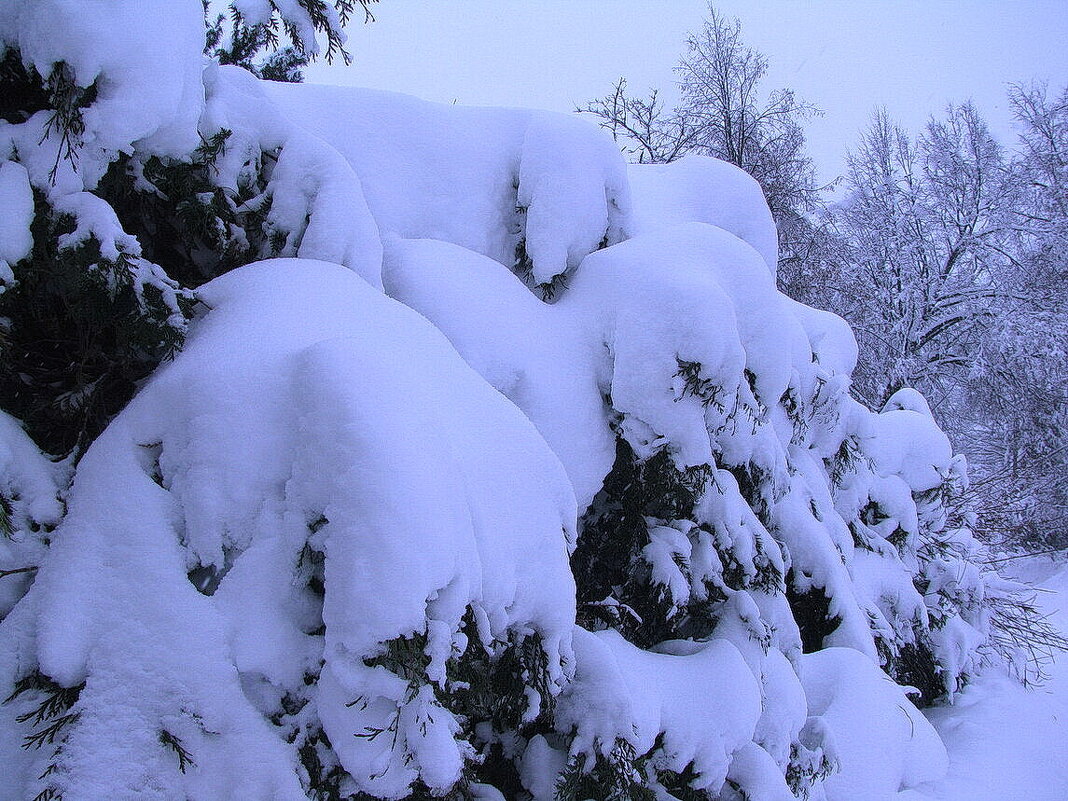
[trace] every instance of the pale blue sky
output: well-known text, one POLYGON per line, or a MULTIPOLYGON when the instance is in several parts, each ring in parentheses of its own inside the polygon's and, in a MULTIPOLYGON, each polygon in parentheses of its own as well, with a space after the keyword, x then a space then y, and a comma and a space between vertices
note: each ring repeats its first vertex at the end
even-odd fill
MULTIPOLYGON (((1068 0, 721 0, 716 7, 741 19, 746 41, 764 52, 772 63, 767 87, 788 86, 824 109, 825 116, 808 124, 810 146, 825 179, 842 171, 842 157, 875 106, 884 105, 907 127, 914 130, 949 100, 974 99, 1000 138, 1012 137, 1005 97, 1006 83, 1046 77, 1055 87, 1068 84, 1068 0)), ((316 66, 307 71, 309 81, 353 84, 400 91, 436 101, 486 105, 528 106, 567 111, 586 99, 606 93, 619 75, 626 76, 635 91, 655 86, 671 90, 673 70, 688 30, 699 27, 708 7, 705 0, 383 0, 376 8, 377 23, 351 26, 350 44, 357 61, 349 68, 316 66)))

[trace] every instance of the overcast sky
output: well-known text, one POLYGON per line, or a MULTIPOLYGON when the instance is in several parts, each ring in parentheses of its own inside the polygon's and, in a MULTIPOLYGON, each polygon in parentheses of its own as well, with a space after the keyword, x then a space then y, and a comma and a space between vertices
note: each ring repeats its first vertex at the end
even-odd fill
MULTIPOLYGON (((1012 136, 1005 96, 1006 83, 1041 78, 1056 86, 1068 85, 1068 0, 720 0, 716 8, 741 20, 745 41, 765 53, 771 65, 766 88, 786 86, 825 110, 825 116, 807 125, 810 148, 825 180, 843 171, 842 157, 876 106, 883 105, 910 130, 916 130, 949 100, 973 99, 1003 141, 1012 136)), ((687 31, 699 28, 708 8, 705 0, 384 0, 375 7, 376 23, 350 27, 350 48, 356 59, 351 67, 314 66, 307 72, 308 81, 353 84, 404 92, 435 101, 482 105, 530 106, 568 112, 587 99, 607 93, 616 79, 624 75, 636 92, 655 86, 670 91, 674 80, 672 69, 682 51, 687 31)))

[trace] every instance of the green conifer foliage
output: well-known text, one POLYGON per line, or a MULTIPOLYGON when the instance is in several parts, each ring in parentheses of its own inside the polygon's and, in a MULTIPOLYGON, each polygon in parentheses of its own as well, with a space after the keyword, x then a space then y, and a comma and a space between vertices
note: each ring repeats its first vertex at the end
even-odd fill
POLYGON ((101 183, 99 191, 114 209, 124 228, 138 238, 146 258, 164 268, 168 274, 184 286, 193 288, 212 278, 277 250, 264 232, 264 222, 271 203, 265 193, 264 167, 276 158, 275 154, 263 153, 242 172, 237 193, 226 190, 216 184, 216 161, 226 148, 231 132, 224 129, 207 139, 184 161, 151 157, 144 160, 123 155, 113 163, 101 183))
POLYGON ((71 242, 78 224, 71 215, 55 211, 41 192, 35 190, 35 212, 32 229, 34 247, 29 257, 13 265, 17 283, 0 295, 0 314, 5 318, 0 350, 0 406, 24 422, 32 436, 44 451, 61 456, 85 448, 131 397, 138 381, 180 346, 192 305, 191 296, 135 252, 119 247, 116 259, 103 256, 101 242, 94 236, 71 242))
POLYGON ((14 720, 27 728, 21 746, 28 750, 50 749, 51 753, 46 766, 38 778, 39 791, 32 801, 62 801, 62 795, 52 779, 58 768, 68 727, 78 720, 79 714, 77 704, 83 685, 68 688, 59 685, 36 669, 16 681, 13 691, 1 702, 21 710, 14 720))
MULTIPOLYGON (((82 231, 77 215, 55 207, 47 186, 34 187, 33 252, 11 267, 15 282, 0 295, 0 407, 22 421, 40 448, 54 456, 79 455, 132 396, 138 383, 181 345, 193 307, 192 288, 224 272, 275 252, 278 242, 263 231, 270 204, 264 174, 275 154, 264 153, 246 166, 236 194, 216 185, 215 161, 224 150, 231 132, 221 129, 183 160, 119 154, 92 193, 114 212, 128 236, 102 243, 94 230, 82 231)), ((83 110, 94 102, 97 89, 77 87, 67 66, 58 63, 47 77, 24 65, 18 49, 8 48, 0 61, 0 119, 18 125, 39 112, 49 112, 48 127, 62 137, 57 159, 66 159, 77 169, 83 110)))
MULTIPOLYGON (((691 519, 697 499, 709 481, 710 469, 704 466, 683 471, 674 466, 666 449, 645 461, 639 460, 623 437, 618 437, 615 463, 602 489, 583 518, 579 543, 572 557, 572 568, 577 582, 581 624, 595 628, 607 625, 616 628, 635 644, 645 648, 668 638, 708 636, 713 622, 711 601, 695 603, 676 619, 662 589, 653 584, 650 570, 641 553, 649 543, 649 527, 653 520, 691 519)), ((724 599, 714 589, 711 598, 724 599)))
POLYGON ((646 760, 635 753, 633 747, 624 740, 618 740, 608 756, 598 755, 593 766, 588 766, 584 754, 571 759, 556 784, 556 796, 559 801, 583 801, 588 798, 600 801, 653 801, 657 796, 647 785, 647 777, 644 770, 646 760))

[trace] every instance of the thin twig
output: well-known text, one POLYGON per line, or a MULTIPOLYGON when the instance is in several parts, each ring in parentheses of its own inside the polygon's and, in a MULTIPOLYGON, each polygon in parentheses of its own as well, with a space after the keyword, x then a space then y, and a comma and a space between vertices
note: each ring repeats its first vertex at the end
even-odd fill
POLYGON ((0 570, 0 578, 2 578, 10 575, 38 571, 38 566, 28 566, 19 568, 4 570, 0 570))
POLYGON ((1034 552, 1030 552, 1022 554, 983 561, 982 564, 992 564, 1019 559, 1068 551, 1068 548, 1062 547, 1042 551, 1034 552))

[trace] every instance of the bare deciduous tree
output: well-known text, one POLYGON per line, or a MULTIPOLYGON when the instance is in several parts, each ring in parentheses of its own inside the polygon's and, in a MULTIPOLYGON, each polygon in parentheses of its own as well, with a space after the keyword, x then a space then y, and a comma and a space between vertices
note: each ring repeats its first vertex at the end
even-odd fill
POLYGON ((764 94, 762 86, 769 66, 765 56, 742 42, 740 21, 727 19, 712 6, 702 28, 688 37, 685 54, 676 68, 681 99, 675 107, 667 107, 658 90, 652 89, 646 98, 628 96, 626 79, 621 78, 610 94, 576 109, 597 116, 602 126, 611 132, 625 153, 638 163, 668 163, 690 152, 730 161, 753 176, 761 185, 779 229, 781 262, 798 265, 798 255, 810 233, 811 222, 805 215, 819 204, 821 188, 817 187, 811 159, 806 155, 802 122, 820 112, 816 107, 797 98, 789 88, 764 94))
POLYGON ((1068 276, 1068 92, 1049 99, 1045 87, 1013 87, 1009 95, 1021 132, 1018 152, 1006 155, 971 104, 951 106, 914 141, 883 112, 878 112, 849 157, 845 199, 830 210, 835 240, 819 254, 826 264, 824 274, 834 277, 818 301, 850 319, 862 350, 854 387, 870 403, 879 404, 900 386, 915 386, 928 397, 941 424, 970 459, 976 529, 989 541, 1030 548, 1068 544, 1068 389, 1068 305, 1064 291, 1068 276))
POLYGON ((1044 84, 1010 86, 1009 99, 1019 130, 1018 150, 1014 162, 1014 182, 1019 191, 1012 208, 1016 226, 1012 261, 1000 279, 1010 300, 983 342, 980 366, 969 383, 971 409, 976 419, 973 442, 976 479, 972 485, 981 511, 979 523, 988 534, 1018 547, 1068 546, 1068 360, 1068 179, 1068 86, 1052 97, 1044 84))
POLYGON ((857 388, 870 403, 879 404, 902 386, 914 386, 925 392, 936 409, 952 401, 961 376, 973 363, 978 341, 995 312, 1015 225, 1011 212, 1015 188, 1005 155, 972 105, 949 106, 943 120, 932 119, 915 142, 881 110, 848 158, 847 199, 834 210, 835 227, 846 243, 838 270, 847 290, 834 305, 854 323, 864 355, 857 375, 857 388))
POLYGON ((590 101, 576 111, 597 115, 602 127, 610 131, 624 153, 637 163, 668 163, 682 156, 692 148, 695 137, 695 126, 688 117, 676 111, 666 110, 658 89, 652 89, 647 99, 627 96, 627 80, 621 76, 610 95, 590 101))

